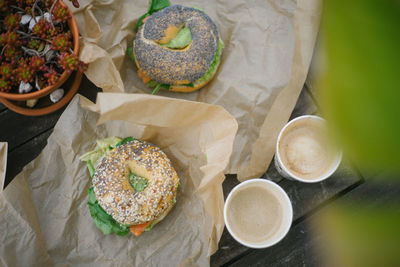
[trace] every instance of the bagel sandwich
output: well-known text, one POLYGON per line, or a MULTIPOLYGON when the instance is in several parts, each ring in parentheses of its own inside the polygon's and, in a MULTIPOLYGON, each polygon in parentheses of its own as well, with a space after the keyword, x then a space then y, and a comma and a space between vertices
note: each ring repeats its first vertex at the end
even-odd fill
POLYGON ((136 27, 137 33, 132 47, 128 48, 127 52, 135 63, 138 69, 138 75, 147 86, 153 89, 153 95, 161 89, 178 92, 191 92, 199 89, 206 85, 215 75, 220 64, 221 57, 224 46, 215 23, 201 9, 176 5, 170 5, 169 1, 157 0, 153 0, 150 5, 149 11, 139 19, 136 27))
POLYGON ((97 140, 95 149, 86 153, 79 158, 86 162, 91 178, 91 185, 88 191, 88 205, 91 216, 96 226, 105 234, 125 235, 130 232, 136 236, 140 236, 145 231, 151 230, 153 226, 165 218, 175 204, 180 185, 178 176, 170 161, 161 149, 150 143, 129 137, 123 139, 116 137, 110 137, 101 140, 97 140))

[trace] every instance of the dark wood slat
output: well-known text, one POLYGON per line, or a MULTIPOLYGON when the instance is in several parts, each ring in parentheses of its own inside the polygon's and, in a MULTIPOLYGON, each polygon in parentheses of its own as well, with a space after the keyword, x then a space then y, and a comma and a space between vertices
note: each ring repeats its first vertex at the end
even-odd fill
POLYGON ((39 135, 35 137, 23 145, 15 149, 8 154, 6 175, 5 186, 7 186, 16 175, 21 171, 23 167, 37 157, 47 143, 47 139, 52 132, 52 128, 39 135))
MULTIPOLYGON (((319 211, 317 213, 299 224, 292 228, 287 237, 278 244, 270 248, 258 250, 254 250, 229 266, 322 266, 326 266, 322 261, 321 254, 321 246, 324 242, 324 236, 318 232, 313 230, 311 223, 315 215, 319 215, 319 211)), ((393 207, 393 212, 399 212, 400 202, 400 183, 395 181, 388 182, 384 180, 380 182, 376 181, 368 181, 357 187, 334 202, 334 204, 340 204, 352 207, 356 210, 368 208, 393 207)), ((331 206, 329 205, 321 211, 331 206)))
POLYGON ((320 236, 313 235, 312 238, 306 222, 302 222, 291 229, 287 236, 278 244, 270 248, 258 250, 253 250, 248 254, 237 261, 225 266, 304 266, 311 267, 324 266, 320 263, 323 261, 319 258, 319 255, 313 252, 314 247, 316 242, 319 240, 320 236))
POLYGON ((304 86, 297 102, 295 107, 291 115, 290 120, 302 115, 308 115, 313 114, 317 112, 317 107, 310 94, 304 86))
POLYGON ((294 220, 295 220, 309 213, 328 200, 331 199, 347 188, 362 181, 362 179, 354 169, 348 163, 344 163, 332 177, 322 182, 318 183, 309 184, 283 179, 279 184, 288 194, 292 202, 294 214, 294 220))
POLYGON ((7 109, 1 102, 0 105, 0 113, 6 110, 7 109))
POLYGON ((11 151, 18 146, 26 142, 41 133, 53 127, 57 121, 64 109, 61 109, 49 115, 37 117, 29 117, 15 113, 11 110, 7 110, 1 113, 0 114, 0 125, 2 125, 2 128, 0 132, 0 141, 8 141, 8 151, 11 151))
MULTIPOLYGON (((0 123, 1 127, 0 134, 0 141, 8 141, 8 150, 11 151, 20 145, 26 142, 36 136, 54 127, 55 124, 58 120, 65 108, 63 108, 53 113, 48 115, 37 117, 30 117, 17 114, 10 110, 6 110, 0 113, 0 123)), ((99 89, 92 84, 84 77, 79 92, 92 100, 94 100, 99 89)))
MULTIPOLYGON (((278 183, 287 193, 291 199, 294 213, 294 221, 295 221, 311 212, 319 206, 323 205, 347 188, 355 184, 359 183, 361 179, 355 170, 347 164, 343 164, 337 172, 330 178, 322 182, 313 184, 309 184, 292 181, 282 178, 281 177, 278 183)), ((219 266, 225 264, 235 258, 239 258, 244 253, 248 253, 253 249, 249 249, 235 241, 225 229, 221 238, 219 245, 219 249, 211 258, 211 266, 219 266)), ((224 194, 228 193, 234 185, 238 184, 239 182, 233 180, 235 177, 229 177, 223 182, 224 194)))
POLYGON ((98 92, 101 92, 101 89, 97 87, 87 79, 87 78, 84 74, 78 93, 86 97, 92 101, 94 102, 96 101, 96 97, 98 92))

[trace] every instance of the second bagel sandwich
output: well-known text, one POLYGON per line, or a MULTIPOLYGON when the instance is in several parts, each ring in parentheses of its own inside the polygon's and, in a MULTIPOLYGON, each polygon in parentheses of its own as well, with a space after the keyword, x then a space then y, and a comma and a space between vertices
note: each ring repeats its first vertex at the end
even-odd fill
POLYGON ((162 150, 148 142, 137 140, 131 137, 123 139, 115 137, 98 140, 95 149, 82 155, 80 159, 86 162, 92 179, 91 187, 88 191, 89 196, 88 201, 89 210, 96 226, 105 234, 115 233, 119 235, 126 235, 130 232, 136 236, 141 235, 144 231, 148 231, 165 217, 175 204, 178 190, 180 185, 178 176, 170 161, 162 150))
POLYGON ((136 38, 133 42, 133 48, 131 51, 131 56, 138 68, 138 75, 147 86, 153 89, 153 94, 158 92, 161 89, 180 92, 191 92, 199 89, 206 85, 215 75, 220 64, 220 60, 222 52, 224 46, 215 23, 200 9, 178 5, 174 5, 163 8, 150 15, 151 9, 157 1, 153 0, 150 6, 149 12, 139 19, 136 38))

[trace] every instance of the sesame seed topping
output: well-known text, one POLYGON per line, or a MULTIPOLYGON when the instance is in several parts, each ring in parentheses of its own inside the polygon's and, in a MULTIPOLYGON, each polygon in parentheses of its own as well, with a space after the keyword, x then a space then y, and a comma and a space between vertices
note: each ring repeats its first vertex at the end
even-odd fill
POLYGON ((159 148, 146 141, 135 140, 113 149, 108 155, 103 158, 101 162, 97 167, 92 181, 96 197, 100 206, 118 222, 123 224, 130 225, 141 224, 153 220, 163 213, 171 204, 172 198, 176 197, 176 190, 180 180, 165 153, 159 148), (141 192, 137 192, 129 185, 128 176, 131 163, 148 173, 143 177, 148 179, 148 186, 141 192))

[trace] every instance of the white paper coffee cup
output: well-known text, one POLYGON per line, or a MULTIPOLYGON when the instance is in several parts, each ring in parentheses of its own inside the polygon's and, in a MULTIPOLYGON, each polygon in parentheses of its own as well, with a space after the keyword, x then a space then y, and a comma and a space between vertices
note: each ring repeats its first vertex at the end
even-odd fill
POLYGON ((289 230, 293 219, 293 212, 291 202, 285 191, 278 185, 268 180, 262 179, 251 179, 237 185, 230 193, 226 200, 224 208, 224 218, 227 229, 234 239, 243 245, 252 248, 264 248, 269 247, 277 243, 285 237, 289 230), (258 197, 258 191, 262 193, 261 197, 258 197), (273 198, 275 201, 268 201, 273 198))
POLYGON ((290 143, 283 148, 281 143, 283 139, 296 129, 303 125, 307 124, 320 123, 321 125, 325 125, 327 121, 320 117, 312 115, 305 115, 296 118, 287 123, 281 130, 277 140, 275 157, 274 161, 277 171, 284 177, 293 180, 295 180, 307 183, 313 183, 322 181, 330 177, 337 169, 340 164, 342 157, 341 151, 337 150, 332 150, 331 155, 329 155, 329 161, 325 160, 322 160, 325 155, 319 155, 313 151, 313 149, 309 146, 319 147, 313 143, 311 134, 303 136, 301 140, 296 140, 297 142, 290 143), (303 159, 306 163, 307 153, 310 153, 310 157, 313 157, 321 161, 316 163, 315 167, 308 164, 309 174, 305 171, 303 173, 294 171, 293 164, 291 167, 287 166, 282 158, 284 157, 283 153, 287 152, 291 149, 291 155, 293 155, 293 161, 299 164, 303 159), (313 176, 312 167, 316 170, 313 176), (307 142, 312 144, 307 147, 307 142), (290 145, 297 146, 294 148, 290 147, 290 145))

